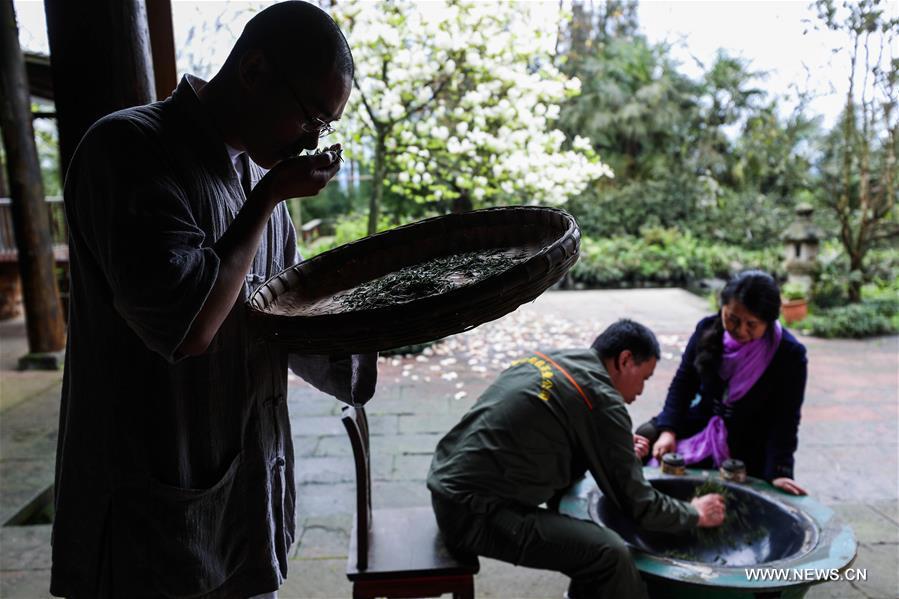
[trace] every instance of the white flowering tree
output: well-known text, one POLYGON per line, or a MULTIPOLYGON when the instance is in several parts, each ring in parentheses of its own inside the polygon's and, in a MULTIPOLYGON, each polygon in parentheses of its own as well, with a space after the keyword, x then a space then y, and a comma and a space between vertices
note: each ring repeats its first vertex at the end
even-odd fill
POLYGON ((509 203, 560 204, 599 177, 613 175, 594 152, 588 140, 577 137, 571 141, 552 127, 559 114, 559 102, 579 92, 579 80, 566 78, 551 63, 557 21, 546 19, 548 4, 528 2, 418 2, 407 0, 380 2, 341 0, 329 9, 348 37, 356 61, 355 88, 341 124, 349 133, 348 156, 371 166, 374 181, 370 200, 369 233, 375 233, 384 186, 414 202, 445 202, 461 208, 509 203))

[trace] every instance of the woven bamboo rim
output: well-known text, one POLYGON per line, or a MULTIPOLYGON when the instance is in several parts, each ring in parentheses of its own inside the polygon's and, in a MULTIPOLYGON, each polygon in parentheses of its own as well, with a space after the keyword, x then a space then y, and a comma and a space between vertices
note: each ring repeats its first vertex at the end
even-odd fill
POLYGON ((561 279, 578 259, 580 233, 574 218, 563 210, 528 205, 479 210, 430 218, 345 244, 284 270, 257 289, 248 300, 249 313, 264 337, 296 353, 315 354, 367 353, 430 341, 468 330, 509 313, 522 304, 531 301, 561 279), (317 315, 287 315, 270 313, 270 308, 279 296, 287 291, 300 290, 309 298, 323 298, 409 266, 450 254, 509 247, 527 247, 533 254, 502 272, 441 294, 383 307, 317 315))

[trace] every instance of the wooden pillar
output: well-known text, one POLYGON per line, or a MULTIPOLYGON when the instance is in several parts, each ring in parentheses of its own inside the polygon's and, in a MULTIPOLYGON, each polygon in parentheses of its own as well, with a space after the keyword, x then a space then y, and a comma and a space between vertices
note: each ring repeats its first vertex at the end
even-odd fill
POLYGON ((123 108, 150 103, 156 99, 146 13, 143 0, 93 0, 86 2, 67 0, 44 0, 50 49, 60 146, 61 171, 66 172, 73 153, 87 129, 99 118, 123 108))
POLYGON ((157 99, 162 100, 168 97, 174 90, 177 85, 177 71, 171 5, 170 0, 146 0, 149 36, 151 43, 154 76, 157 99))
POLYGON ((7 160, 8 182, 11 200, 13 227, 16 240, 20 275, 22 282, 29 350, 33 355, 61 351, 65 344, 65 328, 56 281, 48 212, 46 207, 38 157, 34 140, 29 91, 12 0, 0 0, 0 124, 7 160))
POLYGON ((8 186, 6 180, 6 172, 5 164, 2 157, 0 157, 0 197, 9 197, 9 191, 8 186))

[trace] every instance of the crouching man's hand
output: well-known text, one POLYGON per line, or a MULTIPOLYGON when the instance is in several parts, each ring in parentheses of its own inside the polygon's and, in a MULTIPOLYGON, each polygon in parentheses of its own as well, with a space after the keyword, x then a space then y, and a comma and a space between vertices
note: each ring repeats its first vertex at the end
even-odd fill
POLYGON ((694 498, 691 502, 693 506, 699 513, 698 527, 708 528, 720 526, 723 522, 725 517, 725 505, 724 498, 719 494, 713 493, 694 498))
POLYGON ((642 460, 648 455, 650 448, 650 444, 648 439, 640 435, 634 434, 633 439, 635 452, 638 458, 642 460))

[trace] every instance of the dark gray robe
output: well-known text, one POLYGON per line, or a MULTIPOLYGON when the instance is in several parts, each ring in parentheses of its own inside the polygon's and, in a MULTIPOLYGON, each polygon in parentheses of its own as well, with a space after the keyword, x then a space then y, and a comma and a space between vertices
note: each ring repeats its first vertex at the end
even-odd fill
MULTIPOLYGON (((75 153, 65 184, 65 201, 70 230, 71 306, 57 458, 51 593, 69 597, 244 597, 277 590, 287 573, 287 554, 294 535, 293 453, 286 400, 287 355, 259 339, 248 322, 245 304, 240 299, 203 356, 180 358, 175 354, 212 287, 220 264, 212 245, 222 236, 246 199, 222 141, 213 129, 196 94, 203 82, 187 76, 168 100, 107 115, 88 131, 75 153)), ((243 289, 243 299, 268 278, 298 261, 295 232, 283 203, 272 213, 243 289)), ((314 384, 329 392, 347 388, 350 368, 320 368, 332 360, 313 360, 314 384)), ((265 171, 250 163, 250 180, 255 184, 265 171)))

